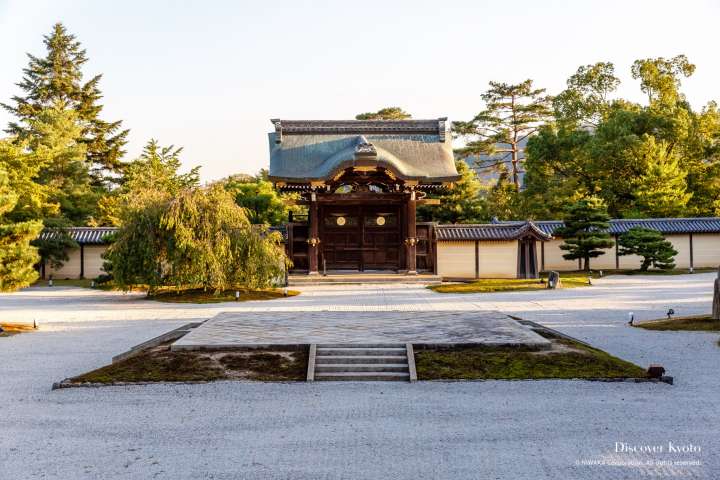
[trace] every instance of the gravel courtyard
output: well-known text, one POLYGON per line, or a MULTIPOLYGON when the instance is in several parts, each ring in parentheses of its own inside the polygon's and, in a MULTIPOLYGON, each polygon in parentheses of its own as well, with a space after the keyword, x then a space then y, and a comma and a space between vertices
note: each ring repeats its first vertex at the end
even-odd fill
POLYGON ((669 307, 679 315, 709 312, 713 273, 681 276, 611 277, 595 281, 595 287, 568 290, 456 295, 438 294, 415 285, 304 287, 300 296, 275 301, 202 305, 163 304, 145 300, 142 296, 71 288, 35 288, 0 296, 0 317, 5 321, 40 322, 41 331, 0 339, 0 479, 53 478, 91 479, 124 478, 210 479, 461 478, 565 479, 608 478, 720 478, 720 387, 718 334, 706 333, 654 332, 625 326, 630 310, 639 320, 663 317, 669 307), (675 379, 675 385, 562 381, 371 383, 298 383, 276 384, 226 382, 198 385, 162 385, 50 391, 52 382, 107 364, 112 356, 135 344, 187 322, 203 320, 223 311, 320 311, 325 310, 371 311, 398 310, 497 310, 548 325, 640 365, 661 362, 675 379), (664 448, 661 453, 615 452, 621 446, 664 448), (681 446, 690 452, 667 452, 681 446))

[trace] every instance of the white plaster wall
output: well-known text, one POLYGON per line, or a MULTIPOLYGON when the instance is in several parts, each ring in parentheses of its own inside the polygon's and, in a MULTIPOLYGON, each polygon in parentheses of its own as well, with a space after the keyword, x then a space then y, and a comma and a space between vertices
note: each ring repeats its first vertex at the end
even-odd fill
MULTIPOLYGON (((59 269, 54 269, 49 266, 46 267, 46 279, 51 275, 55 279, 76 279, 80 278, 81 269, 80 256, 80 248, 68 251, 69 260, 62 265, 59 269)), ((94 278, 103 273, 102 268, 103 260, 100 255, 108 248, 104 245, 86 245, 84 248, 84 277, 90 279, 94 278)))
POLYGON ((689 268, 690 264, 689 245, 689 235, 685 234, 680 235, 665 235, 666 240, 670 241, 675 249, 679 252, 675 257, 676 268, 689 268))
POLYGON ((512 241, 488 241, 479 243, 479 274, 480 278, 517 278, 517 265, 518 241, 514 240, 512 241))
POLYGON ((694 268, 710 267, 715 268, 720 266, 720 234, 693 234, 694 268))
POLYGON ((80 249, 78 248, 67 251, 69 259, 58 269, 53 269, 48 263, 46 270, 46 276, 48 279, 51 274, 53 279, 76 279, 80 277, 80 249))
POLYGON ((84 247, 85 257, 84 273, 85 277, 91 279, 95 278, 101 274, 105 273, 102 267, 104 261, 101 256, 108 247, 104 245, 88 245, 84 247))
POLYGON ((475 278, 475 241, 468 241, 466 242, 437 242, 437 270, 439 275, 449 278, 475 278))

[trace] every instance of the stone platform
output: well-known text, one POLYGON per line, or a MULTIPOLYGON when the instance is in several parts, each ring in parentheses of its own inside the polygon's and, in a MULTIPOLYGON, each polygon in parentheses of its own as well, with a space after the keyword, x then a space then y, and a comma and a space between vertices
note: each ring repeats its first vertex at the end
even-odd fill
POLYGON ((413 275, 394 273, 371 273, 349 272, 332 272, 324 275, 291 274, 288 278, 289 286, 317 285, 330 284, 345 285, 406 283, 407 284, 439 284, 443 281, 441 276, 428 273, 424 273, 413 275))
POLYGON ((291 347, 310 344, 363 344, 410 343, 418 345, 443 346, 462 344, 477 344, 499 346, 523 346, 541 349, 550 347, 550 342, 526 326, 499 312, 489 311, 313 311, 285 312, 281 311, 247 312, 221 312, 172 344, 172 350, 216 349, 254 347, 291 347))

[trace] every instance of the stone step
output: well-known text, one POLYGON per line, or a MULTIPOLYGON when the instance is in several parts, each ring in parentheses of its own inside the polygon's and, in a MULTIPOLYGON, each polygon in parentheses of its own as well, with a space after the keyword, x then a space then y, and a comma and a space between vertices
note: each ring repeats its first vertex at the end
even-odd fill
POLYGON ((393 343, 386 344, 370 343, 336 343, 334 344, 318 344, 317 348, 321 349, 326 348, 401 348, 405 348, 405 344, 393 343))
POLYGON ((316 364, 320 365, 324 364, 387 364, 400 363, 407 364, 407 356, 403 355, 383 356, 378 356, 374 355, 370 356, 356 355, 347 356, 337 355, 329 355, 327 356, 316 356, 316 364))
POLYGON ((406 349, 398 347, 378 348, 367 347, 355 348, 342 347, 332 348, 326 348, 317 346, 317 356, 334 356, 338 355, 343 356, 352 356, 359 355, 366 356, 377 355, 381 356, 392 355, 401 355, 406 354, 406 349))
POLYGON ((409 373, 395 372, 327 372, 323 373, 316 373, 315 378, 316 381, 409 381, 410 377, 409 373))
POLYGON ((317 364, 315 369, 316 375, 328 372, 401 372, 408 373, 409 370, 407 362, 403 363, 393 364, 317 364))

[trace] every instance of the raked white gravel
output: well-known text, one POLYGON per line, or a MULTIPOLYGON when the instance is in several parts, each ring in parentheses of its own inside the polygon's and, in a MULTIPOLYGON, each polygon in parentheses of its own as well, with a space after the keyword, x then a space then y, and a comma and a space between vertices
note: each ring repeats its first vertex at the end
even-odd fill
POLYGON ((510 478, 514 479, 663 478, 720 478, 720 351, 717 334, 643 331, 625 326, 629 310, 639 319, 658 318, 671 307, 680 315, 709 312, 712 273, 685 276, 613 277, 598 280, 593 288, 548 291, 461 295, 439 295, 417 286, 305 287, 301 296, 276 301, 204 305, 160 304, 132 295, 65 288, 35 288, 0 297, 0 317, 5 321, 40 321, 41 331, 0 339, 0 479, 126 479, 363 478, 510 478), (498 310, 549 325, 641 365, 661 362, 675 378, 675 385, 570 381, 369 383, 281 384, 225 382, 199 385, 163 385, 50 391, 52 382, 95 368, 130 346, 192 320, 204 319, 226 310, 417 310, 498 310), (615 452, 624 446, 664 446, 662 453, 615 452), (701 451, 668 453, 668 447, 691 445, 701 451))

